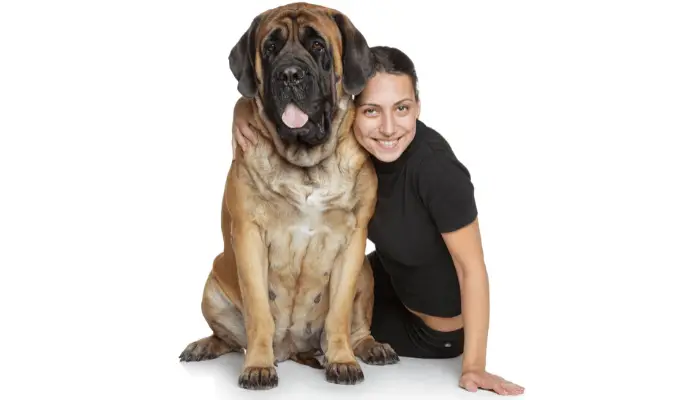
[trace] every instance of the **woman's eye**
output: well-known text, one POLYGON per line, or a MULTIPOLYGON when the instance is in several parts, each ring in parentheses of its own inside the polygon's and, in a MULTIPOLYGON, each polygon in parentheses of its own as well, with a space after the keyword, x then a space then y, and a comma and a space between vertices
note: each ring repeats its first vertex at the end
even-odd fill
POLYGON ((398 110, 402 112, 408 110, 408 107, 404 105, 400 105, 399 107, 398 105, 398 110))
POLYGON ((371 109, 366 109, 364 112, 364 114, 369 116, 373 115, 376 111, 377 110, 371 109))

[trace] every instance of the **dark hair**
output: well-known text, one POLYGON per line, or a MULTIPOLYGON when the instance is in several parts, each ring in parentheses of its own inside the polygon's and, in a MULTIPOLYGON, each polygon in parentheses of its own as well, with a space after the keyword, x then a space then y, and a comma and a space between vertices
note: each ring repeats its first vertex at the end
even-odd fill
POLYGON ((396 48, 385 46, 375 46, 370 49, 373 61, 373 71, 371 76, 373 76, 378 72, 400 75, 404 74, 409 76, 411 80, 415 96, 417 101, 419 100, 418 89, 417 87, 418 81, 417 75, 413 61, 403 52, 396 48))

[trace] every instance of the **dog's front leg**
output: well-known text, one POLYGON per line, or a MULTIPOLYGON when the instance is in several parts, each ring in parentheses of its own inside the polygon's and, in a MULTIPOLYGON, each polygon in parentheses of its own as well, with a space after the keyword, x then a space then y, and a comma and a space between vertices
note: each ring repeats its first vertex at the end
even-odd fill
POLYGON ((243 370, 239 378, 239 386, 248 389, 268 389, 276 387, 278 383, 278 376, 274 366, 273 337, 275 328, 268 300, 268 257, 259 228, 255 224, 248 222, 239 222, 235 229, 233 246, 235 250, 240 289, 245 317, 245 325, 247 337, 247 345, 243 370))
POLYGON ((353 232, 348 246, 339 258, 341 262, 340 266, 335 268, 331 274, 329 311, 325 322, 326 358, 326 379, 331 382, 341 384, 354 384, 364 380, 363 372, 354 355, 350 342, 350 327, 352 319, 352 307, 358 278, 364 261, 367 232, 366 228, 363 224, 353 232))

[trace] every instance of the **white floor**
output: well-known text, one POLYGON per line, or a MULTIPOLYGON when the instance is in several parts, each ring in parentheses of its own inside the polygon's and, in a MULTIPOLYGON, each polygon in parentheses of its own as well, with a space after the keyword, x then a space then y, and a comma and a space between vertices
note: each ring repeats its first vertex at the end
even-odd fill
POLYGON ((373 366, 361 364, 365 377, 363 382, 353 386, 335 385, 325 381, 323 370, 317 370, 291 362, 285 362, 278 365, 279 384, 276 388, 262 392, 252 392, 238 387, 237 380, 242 363, 242 354, 228 354, 218 359, 195 363, 185 363, 172 366, 174 381, 182 390, 200 394, 207 392, 206 399, 246 399, 251 398, 280 399, 299 398, 312 399, 317 398, 332 399, 351 398, 358 399, 360 395, 385 395, 419 394, 424 397, 427 393, 440 399, 463 398, 466 394, 470 398, 489 398, 500 397, 490 392, 482 391, 475 395, 468 393, 457 385, 460 359, 444 360, 424 360, 403 358, 400 363, 390 366, 373 366))

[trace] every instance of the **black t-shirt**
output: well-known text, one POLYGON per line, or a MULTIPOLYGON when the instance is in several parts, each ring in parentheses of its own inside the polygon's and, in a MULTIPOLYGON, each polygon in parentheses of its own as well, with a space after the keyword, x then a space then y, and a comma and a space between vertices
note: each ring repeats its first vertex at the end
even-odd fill
POLYGON ((375 213, 369 224, 368 238, 375 246, 375 250, 403 304, 416 311, 439 317, 451 317, 461 314, 460 288, 454 263, 441 235, 443 233, 454 231, 474 221, 477 215, 474 191, 469 171, 457 158, 446 140, 437 132, 418 120, 414 139, 398 160, 387 164, 372 157, 379 180, 378 197, 375 213))

